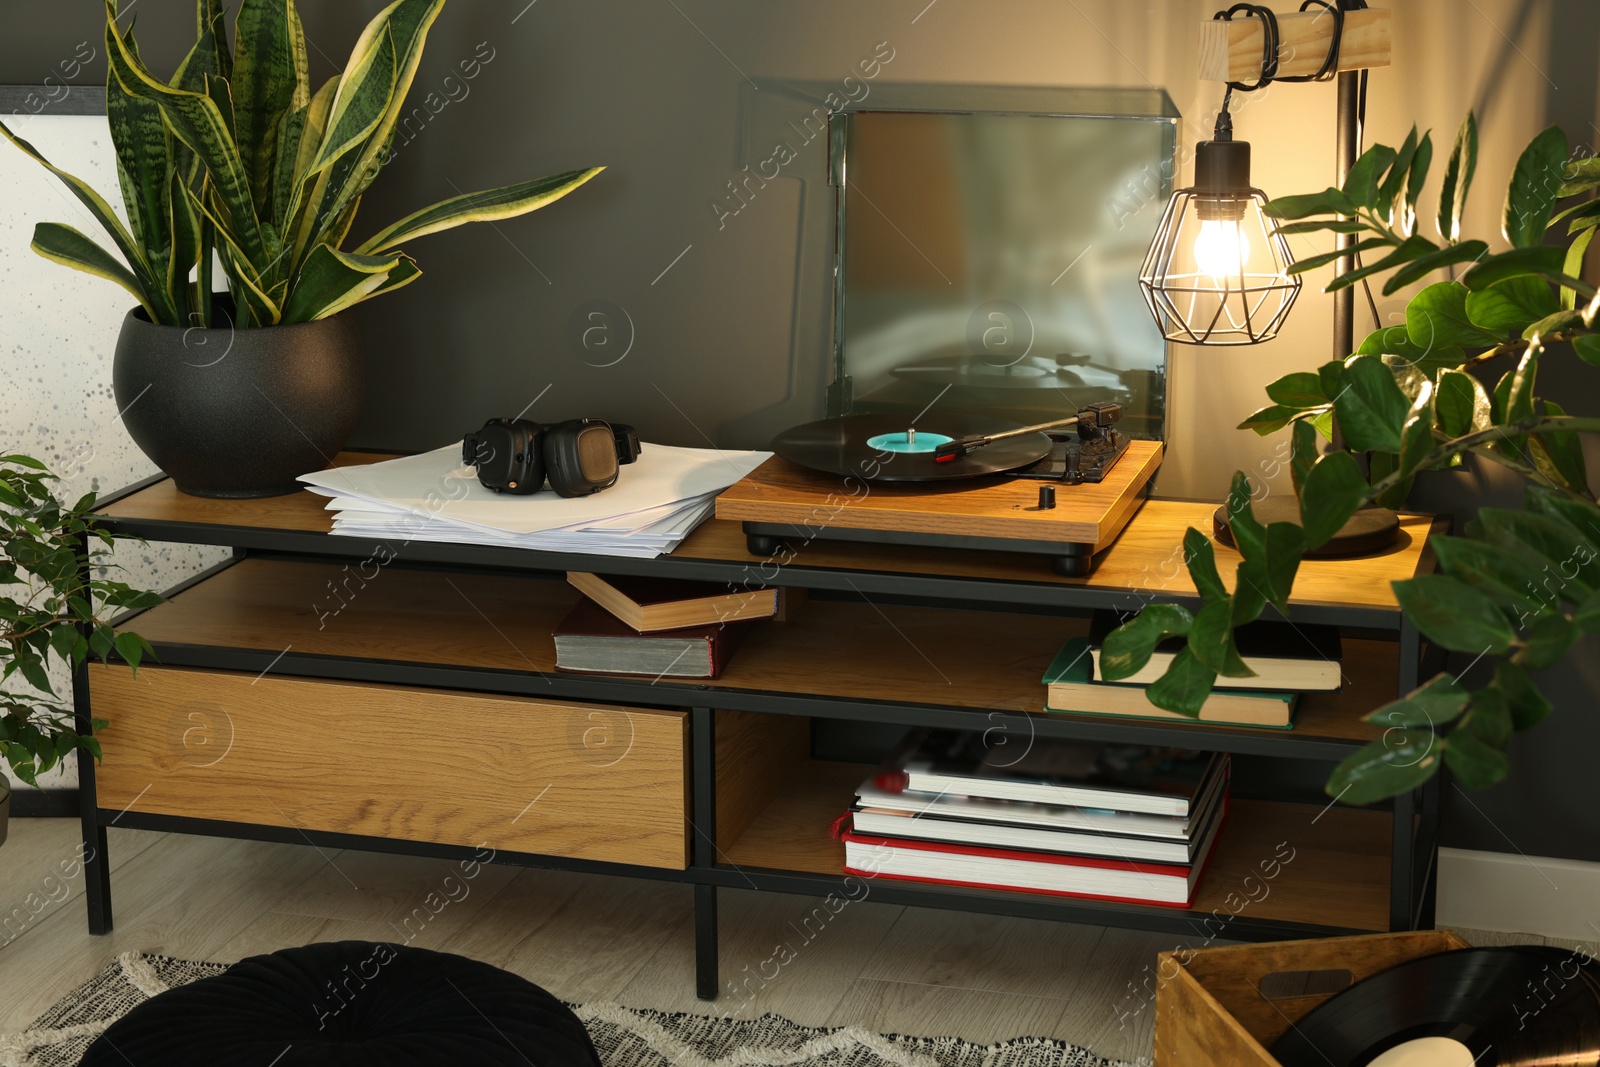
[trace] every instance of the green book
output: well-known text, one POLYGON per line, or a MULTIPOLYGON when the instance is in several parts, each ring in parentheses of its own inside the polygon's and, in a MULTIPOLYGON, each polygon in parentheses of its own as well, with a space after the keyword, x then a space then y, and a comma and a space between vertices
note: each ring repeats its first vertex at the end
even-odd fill
MULTIPOLYGON (((1147 700, 1145 686, 1113 684, 1095 681, 1090 642, 1086 637, 1073 637, 1064 644, 1041 680, 1047 685, 1046 711, 1074 714, 1099 715, 1194 723, 1194 718, 1156 707, 1147 700)), ((1202 723, 1292 729, 1298 693, 1257 690, 1215 690, 1203 704, 1198 721, 1202 723)))

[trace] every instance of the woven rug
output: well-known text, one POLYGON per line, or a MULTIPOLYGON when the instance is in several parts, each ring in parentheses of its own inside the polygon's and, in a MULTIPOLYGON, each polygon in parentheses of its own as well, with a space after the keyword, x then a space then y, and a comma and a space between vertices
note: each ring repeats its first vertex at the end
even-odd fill
MULTIPOLYGON (((1022 1038, 991 1045, 979 1045, 948 1038, 923 1038, 878 1034, 858 1028, 811 1028, 771 1014, 748 1020, 629 1009, 611 1003, 572 1005, 590 1032, 605 1067, 924 1067, 1122 1067, 1080 1048, 1044 1038, 1022 1038)), ((126 952, 108 969, 73 992, 21 1033, 0 1034, 0 1067, 75 1067, 97 1034, 134 1006, 172 987, 221 973, 227 965, 179 960, 153 955, 126 952)))

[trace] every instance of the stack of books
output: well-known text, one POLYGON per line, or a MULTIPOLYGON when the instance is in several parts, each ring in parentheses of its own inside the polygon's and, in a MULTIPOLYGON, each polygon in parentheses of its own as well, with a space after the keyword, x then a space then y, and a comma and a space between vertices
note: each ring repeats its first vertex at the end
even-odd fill
POLYGON ((687 678, 716 678, 756 620, 776 617, 782 607, 782 590, 767 588, 739 590, 725 584, 645 577, 568 572, 567 581, 584 595, 553 632, 559 671, 687 678))
POLYGON ((917 731, 858 791, 856 802, 836 830, 846 847, 846 871, 860 876, 1098 898, 1188 908, 1228 813, 1229 755, 1038 738, 988 747, 983 733, 959 731, 917 731))
MULTIPOLYGON (((1218 677, 1217 686, 1201 708, 1199 722, 1290 729, 1301 693, 1338 690, 1342 681, 1342 647, 1337 627, 1260 621, 1243 626, 1235 632, 1237 649, 1246 665, 1256 672, 1254 677, 1218 677)), ((1113 683, 1101 681, 1100 650, 1107 635, 1125 621, 1113 612, 1095 612, 1088 637, 1067 640, 1042 680, 1048 687, 1046 710, 1064 713, 1194 721, 1185 716, 1156 707, 1146 699, 1145 688, 1163 675, 1186 640, 1178 637, 1161 644, 1141 672, 1113 683)))

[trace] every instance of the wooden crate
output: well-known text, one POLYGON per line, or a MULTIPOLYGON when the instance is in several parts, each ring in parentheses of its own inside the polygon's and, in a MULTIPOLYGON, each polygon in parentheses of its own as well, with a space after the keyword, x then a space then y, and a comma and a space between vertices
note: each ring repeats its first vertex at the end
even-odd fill
POLYGON ((1196 1064, 1226 1064, 1232 1067, 1278 1067, 1278 1061, 1266 1050, 1294 1023, 1339 990, 1327 988, 1327 972, 1348 972, 1353 982, 1412 959, 1470 946, 1450 931, 1418 931, 1160 953, 1158 967, 1154 1052, 1155 1067, 1189 1067, 1196 1064), (1271 997, 1262 994, 1264 984, 1271 997))

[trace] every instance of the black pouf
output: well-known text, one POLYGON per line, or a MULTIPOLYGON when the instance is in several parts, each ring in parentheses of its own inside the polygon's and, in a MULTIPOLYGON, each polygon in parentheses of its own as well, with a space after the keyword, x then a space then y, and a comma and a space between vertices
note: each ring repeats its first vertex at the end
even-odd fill
POLYGON ((306 946, 245 959, 222 974, 165 992, 129 1011, 94 1042, 80 1063, 85 1067, 325 1067, 501 1067, 598 1067, 599 1061, 584 1026, 569 1009, 549 993, 521 977, 469 958, 391 944, 350 941, 306 946))

